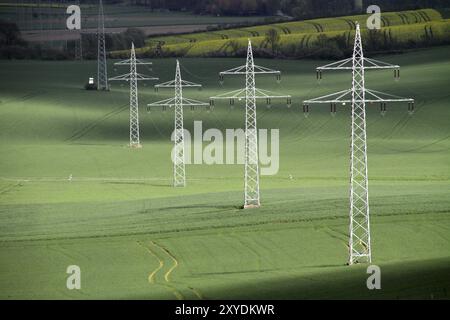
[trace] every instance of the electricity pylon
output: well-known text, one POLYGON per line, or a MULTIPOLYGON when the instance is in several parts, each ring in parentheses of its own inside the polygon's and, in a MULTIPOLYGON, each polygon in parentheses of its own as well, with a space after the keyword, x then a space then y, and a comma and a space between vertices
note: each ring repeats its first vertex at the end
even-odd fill
POLYGON ((309 112, 309 104, 322 103, 331 103, 331 113, 336 113, 336 103, 351 103, 351 135, 350 158, 350 195, 349 254, 349 265, 360 262, 366 262, 371 263, 371 240, 369 210, 368 178, 367 161, 366 115, 365 102, 380 102, 382 115, 386 112, 386 102, 408 102, 408 111, 413 112, 413 99, 396 96, 365 88, 365 69, 394 69, 394 78, 399 79, 399 65, 394 65, 364 57, 359 24, 357 22, 353 54, 352 58, 346 59, 317 68, 317 78, 321 79, 323 70, 352 70, 352 85, 351 89, 304 101, 304 111, 309 112))
MULTIPOLYGON (((75 54, 75 60, 83 60, 82 40, 82 35, 81 30, 78 30, 77 33, 77 39, 75 39, 75 48, 74 46, 75 54)), ((81 1, 77 0, 77 5, 80 6, 80 2, 81 1)))
POLYGON ((102 0, 99 0, 98 25, 97 30, 98 48, 98 52, 97 59, 98 57, 97 84, 97 90, 109 90, 108 81, 107 71, 106 50, 105 40, 104 19, 104 14, 102 0))
POLYGON ((76 39, 75 40, 74 52, 75 60, 83 60, 82 43, 82 36, 80 31, 78 34, 78 38, 76 39))
POLYGON ((138 88, 137 81, 145 81, 158 80, 158 78, 152 77, 137 73, 137 65, 151 65, 151 62, 146 62, 136 59, 134 43, 132 43, 130 59, 128 59, 115 63, 115 65, 130 65, 130 73, 125 74, 108 79, 114 81, 130 81, 130 115, 129 119, 130 123, 130 141, 129 146, 133 148, 139 148, 143 146, 140 144, 139 123, 138 92, 138 88))
POLYGON ((208 104, 195 100, 183 98, 182 89, 184 87, 195 87, 200 88, 202 85, 183 80, 182 81, 179 62, 177 59, 176 66, 175 79, 161 84, 155 85, 155 89, 164 88, 174 88, 174 97, 156 102, 147 105, 147 110, 150 111, 152 107, 161 107, 165 110, 166 107, 174 107, 175 111, 174 124, 174 136, 173 165, 173 187, 186 187, 185 163, 184 142, 184 126, 183 107, 189 107, 193 108, 197 106, 208 106, 208 104))
POLYGON ((211 104, 214 104, 214 100, 225 99, 230 99, 230 104, 234 104, 234 99, 245 99, 245 142, 244 193, 244 204, 243 208, 256 208, 260 206, 259 169, 259 162, 257 130, 256 99, 265 99, 269 105, 272 98, 286 98, 289 106, 291 103, 291 95, 277 95, 268 91, 255 88, 255 74, 275 74, 279 82, 281 79, 281 72, 260 66, 254 64, 251 41, 248 40, 247 60, 245 65, 221 72, 219 74, 221 83, 224 75, 245 75, 246 85, 244 89, 237 90, 217 96, 211 97, 211 104))

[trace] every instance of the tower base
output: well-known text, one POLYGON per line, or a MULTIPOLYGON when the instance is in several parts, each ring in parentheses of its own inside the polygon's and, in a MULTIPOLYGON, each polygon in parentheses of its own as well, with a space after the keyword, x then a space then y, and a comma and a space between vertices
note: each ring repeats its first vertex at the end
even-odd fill
POLYGON ((134 149, 138 149, 142 148, 142 146, 139 142, 138 144, 129 144, 129 147, 134 149))
POLYGON ((261 206, 258 204, 246 204, 248 205, 244 205, 243 208, 244 209, 249 209, 258 208, 261 206))

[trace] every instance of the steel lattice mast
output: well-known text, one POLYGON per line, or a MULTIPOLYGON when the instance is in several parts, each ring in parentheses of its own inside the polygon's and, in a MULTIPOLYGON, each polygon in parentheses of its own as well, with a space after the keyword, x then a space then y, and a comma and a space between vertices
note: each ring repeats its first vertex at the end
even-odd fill
POLYGON ((350 223, 349 229, 350 233, 349 245, 350 255, 349 261, 351 265, 356 260, 360 258, 366 259, 370 264, 371 258, 370 223, 369 216, 368 182, 367 159, 366 117, 365 106, 364 60, 359 26, 358 24, 356 33, 353 53, 352 84, 352 111, 350 163, 350 223))
POLYGON ((336 103, 351 103, 351 134, 350 157, 350 192, 349 255, 349 264, 364 262, 372 263, 369 205, 367 157, 366 111, 365 106, 366 102, 380 102, 383 116, 386 111, 386 102, 408 102, 408 109, 412 114, 414 100, 400 97, 365 88, 365 69, 394 69, 394 78, 399 79, 399 65, 393 65, 364 57, 362 45, 360 27, 357 22, 353 54, 352 58, 333 63, 317 68, 317 78, 321 79, 323 70, 352 70, 352 88, 322 97, 304 101, 304 111, 309 112, 309 104, 320 103, 331 103, 331 113, 336 113, 336 103))
POLYGON ((186 186, 184 139, 184 123, 183 108, 188 106, 192 108, 196 106, 207 106, 209 104, 194 100, 183 98, 182 89, 184 87, 200 87, 202 85, 183 80, 182 81, 179 62, 177 59, 176 64, 175 80, 155 85, 155 89, 164 88, 174 88, 174 98, 167 99, 149 104, 147 110, 150 111, 152 107, 161 107, 164 109, 167 107, 174 107, 175 111, 174 122, 174 142, 173 165, 173 187, 182 187, 186 186))
POLYGON ((74 57, 75 55, 75 60, 83 60, 82 42, 82 37, 81 32, 79 32, 78 37, 75 41, 75 46, 74 50, 75 52, 74 57))
POLYGON ((133 148, 139 148, 143 146, 140 143, 139 119, 138 88, 137 82, 145 80, 158 80, 158 78, 148 76, 137 73, 137 65, 149 65, 153 63, 149 62, 145 62, 137 59, 136 58, 134 43, 132 43, 130 59, 125 60, 115 63, 115 65, 130 65, 130 73, 108 79, 114 81, 130 81, 130 115, 129 119, 130 123, 130 141, 129 146, 133 148))
MULTIPOLYGON (((83 60, 82 40, 82 35, 81 30, 78 30, 77 33, 77 39, 75 39, 74 54, 75 60, 83 60)), ((77 5, 80 6, 80 2, 81 1, 77 0, 77 5)))
POLYGON ((185 186, 186 182, 185 173, 184 140, 183 112, 182 99, 182 88, 180 70, 179 63, 177 59, 175 79, 175 113, 174 126, 175 130, 174 145, 174 159, 173 163, 174 167, 174 186, 185 186))
POLYGON ((249 47, 247 52, 246 75, 245 74, 246 82, 245 94, 246 98, 245 123, 245 187, 245 196, 244 207, 254 206, 258 207, 260 206, 259 173, 259 162, 257 129, 255 80, 253 53, 252 52, 251 43, 249 40, 249 47))
POLYGON ((223 81, 223 75, 245 75, 246 85, 245 89, 238 90, 209 98, 213 104, 215 99, 230 99, 230 103, 234 104, 235 97, 239 99, 245 98, 246 107, 245 108, 245 143, 244 186, 244 208, 256 208, 260 206, 259 171, 259 162, 257 128, 256 99, 266 99, 268 104, 272 98, 286 98, 289 106, 291 103, 291 96, 287 95, 276 95, 268 91, 255 88, 255 74, 275 74, 280 81, 280 71, 278 71, 255 65, 254 62, 251 41, 248 40, 247 60, 245 65, 228 70, 220 73, 220 80, 223 81))
POLYGON ((130 147, 141 147, 139 136, 139 120, 138 97, 137 79, 136 62, 136 58, 135 54, 134 43, 132 45, 130 61, 130 147))
POLYGON ((104 16, 103 5, 102 0, 99 0, 98 25, 97 31, 98 45, 98 53, 97 57, 98 59, 97 82, 97 90, 109 90, 108 81, 107 69, 106 52, 105 37, 104 20, 104 16))

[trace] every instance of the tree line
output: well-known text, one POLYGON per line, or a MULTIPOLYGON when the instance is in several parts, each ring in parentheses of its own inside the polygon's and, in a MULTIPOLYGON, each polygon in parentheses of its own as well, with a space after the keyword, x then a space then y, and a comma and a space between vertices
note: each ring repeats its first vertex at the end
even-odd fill
MULTIPOLYGON (((229 15, 275 15, 280 13, 291 16, 297 19, 307 19, 332 16, 349 15, 349 14, 360 13, 366 8, 374 2, 367 0, 104 0, 105 3, 122 3, 134 5, 144 6, 152 10, 164 9, 175 11, 191 11, 198 14, 229 15)), ((377 0, 376 3, 383 11, 391 11, 410 10, 424 8, 449 8, 449 0, 377 0)))
MULTIPOLYGON (((29 42, 23 40, 19 29, 15 23, 6 21, 0 20, 0 59, 33 59, 56 60, 74 59, 75 53, 75 41, 70 40, 66 43, 60 41, 55 43, 44 44, 29 42)), ((129 50, 132 42, 138 47, 144 46, 146 37, 142 30, 134 28, 129 28, 122 32, 105 35, 106 51, 125 50, 129 50)), ((95 34, 82 34, 83 59, 95 59, 97 56, 97 35, 95 34)))

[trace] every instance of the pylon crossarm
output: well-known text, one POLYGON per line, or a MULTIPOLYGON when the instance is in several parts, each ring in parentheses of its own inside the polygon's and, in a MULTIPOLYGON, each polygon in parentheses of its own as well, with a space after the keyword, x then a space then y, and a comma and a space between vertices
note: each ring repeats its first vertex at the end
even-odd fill
MULTIPOLYGON (((153 107, 169 107, 169 108, 174 106, 176 102, 176 98, 170 98, 166 99, 148 104, 147 105, 147 111, 148 111, 153 107)), ((182 107, 206 106, 204 107, 209 106, 209 105, 210 104, 199 101, 193 99, 183 98, 182 99, 182 107)))
POLYGON ((352 89, 347 89, 349 90, 345 90, 330 94, 312 99, 303 101, 303 104, 314 104, 329 103, 350 102, 352 101, 351 97, 352 89))
POLYGON ((323 70, 340 70, 351 69, 352 67, 352 58, 347 58, 349 59, 346 59, 335 62, 322 66, 316 68, 316 70, 320 71, 323 70))
MULTIPOLYGON (((353 66, 353 58, 346 59, 335 62, 322 66, 316 68, 317 71, 332 70, 352 70, 353 66)), ((364 62, 364 69, 399 69, 400 67, 399 65, 395 65, 381 61, 373 59, 367 58, 363 58, 364 62)))
MULTIPOLYGON (((155 85, 154 87, 157 88, 174 88, 176 85, 176 81, 174 80, 172 80, 170 81, 155 85)), ((203 85, 184 80, 181 80, 180 83, 182 87, 203 87, 201 86, 203 85)))
POLYGON ((395 65, 381 61, 373 59, 368 58, 364 58, 364 68, 367 69, 399 69, 400 67, 399 65, 395 65))
MULTIPOLYGON (((246 89, 244 88, 245 89, 240 89, 229 92, 216 96, 210 97, 211 100, 219 100, 224 99, 222 100, 231 99, 245 99, 246 97, 246 89)), ((291 98, 291 96, 289 95, 278 95, 270 91, 261 89, 255 88, 255 99, 262 99, 283 98, 291 98)))
MULTIPOLYGON (((125 60, 124 60, 114 63, 114 65, 130 65, 131 63, 131 59, 127 59, 125 60)), ((152 65, 152 62, 147 62, 137 59, 136 60, 136 65, 152 65)))
MULTIPOLYGON (((126 73, 128 74, 125 74, 110 78, 107 80, 114 81, 129 81, 131 78, 131 73, 126 73)), ((146 75, 138 73, 136 73, 136 80, 141 81, 143 80, 148 81, 159 80, 159 78, 146 75)))
POLYGON ((245 98, 245 89, 240 89, 232 91, 226 93, 211 97, 209 98, 212 100, 228 99, 241 98, 245 98))
MULTIPOLYGON (((245 65, 237 67, 218 73, 222 76, 223 75, 245 75, 246 73, 246 65, 245 65)), ((281 72, 279 71, 264 67, 256 65, 254 65, 254 73, 257 74, 280 74, 281 72)))
POLYGON ((183 106, 209 106, 209 104, 204 102, 199 101, 192 99, 187 98, 183 98, 182 102, 183 104, 183 106))
MULTIPOLYGON (((307 105, 312 104, 339 103, 352 103, 352 90, 348 89, 320 97, 304 101, 303 104, 307 105)), ((365 97, 364 102, 370 102, 368 103, 377 102, 414 102, 414 99, 402 97, 374 90, 364 89, 365 97)), ((361 100, 355 99, 355 102, 362 102, 361 100)))
POLYGON ((171 106, 175 104, 175 98, 170 98, 166 99, 159 101, 148 104, 146 105, 149 107, 167 106, 171 106))
POLYGON ((406 98, 374 90, 366 89, 365 90, 365 95, 366 97, 365 102, 414 102, 414 99, 410 98, 406 98))
POLYGON ((261 89, 255 88, 255 98, 258 99, 269 99, 276 98, 291 98, 291 96, 289 95, 278 95, 270 91, 261 89))

